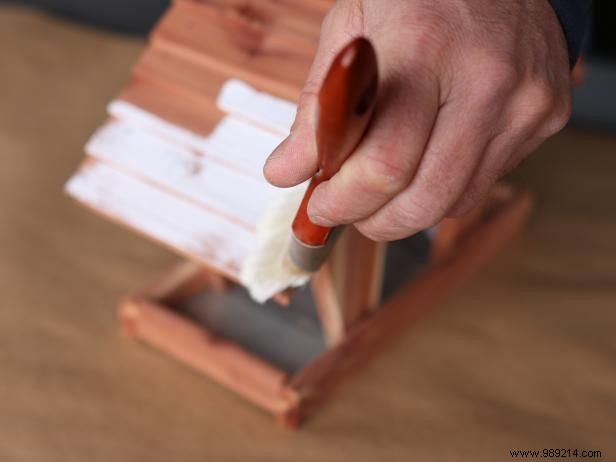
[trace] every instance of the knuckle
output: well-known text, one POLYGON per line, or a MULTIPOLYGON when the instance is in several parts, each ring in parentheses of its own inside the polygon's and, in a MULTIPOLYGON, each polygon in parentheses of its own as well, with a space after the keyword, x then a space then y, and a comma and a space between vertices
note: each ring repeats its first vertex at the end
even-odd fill
POLYGON ((413 23, 412 31, 408 37, 410 45, 407 50, 406 59, 407 64, 412 68, 420 68, 424 70, 432 63, 436 64, 441 56, 447 51, 450 40, 448 32, 450 28, 446 19, 437 14, 425 13, 424 14, 413 18, 413 23))
POLYGON ((371 149, 369 154, 362 157, 359 163, 361 171, 360 172, 368 189, 375 193, 378 193, 386 195, 398 192, 407 184, 409 174, 407 166, 399 161, 401 154, 382 148, 371 149))
POLYGON ((524 98, 526 102, 528 117, 532 122, 541 122, 552 113, 556 105, 556 96, 553 88, 546 83, 539 82, 535 82, 525 89, 524 98))
POLYGON ((418 10, 415 8, 408 11, 408 18, 403 18, 405 22, 412 25, 412 32, 416 43, 424 43, 432 45, 447 42, 449 33, 451 29, 451 18, 446 16, 435 9, 425 8, 418 10))
POLYGON ((512 63, 502 61, 489 58, 474 71, 477 78, 475 85, 480 100, 486 103, 492 103, 495 99, 499 99, 512 93, 518 85, 520 80, 519 72, 512 63))
POLYGON ((548 118, 544 134, 550 136, 562 130, 566 125, 571 117, 572 111, 572 103, 570 97, 566 97, 556 105, 556 107, 548 118))
POLYGON ((309 205, 309 214, 318 216, 327 220, 341 219, 343 213, 346 209, 337 197, 328 196, 326 200, 322 200, 322 197, 313 197, 309 205))

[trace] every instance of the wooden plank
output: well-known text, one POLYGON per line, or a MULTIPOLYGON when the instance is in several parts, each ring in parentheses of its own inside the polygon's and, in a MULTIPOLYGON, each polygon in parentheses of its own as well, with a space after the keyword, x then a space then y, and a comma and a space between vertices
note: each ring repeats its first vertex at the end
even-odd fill
POLYGON ((217 291, 222 291, 227 289, 231 281, 229 281, 219 274, 208 270, 198 263, 190 261, 183 261, 178 263, 156 280, 138 293, 137 296, 151 300, 166 306, 173 306, 207 289, 217 291))
POLYGON ((436 265, 443 263, 454 256, 457 249, 457 244, 470 232, 477 226, 477 224, 489 214, 490 210, 497 209, 509 200, 513 196, 514 192, 511 186, 504 183, 498 183, 492 189, 485 199, 478 203, 474 208, 464 215, 456 218, 445 218, 437 227, 435 236, 431 244, 431 264, 436 265))
POLYGON ((225 114, 212 103, 202 100, 192 100, 186 92, 180 91, 174 91, 174 87, 162 85, 157 81, 136 78, 132 78, 119 94, 119 98, 152 113, 165 120, 201 136, 209 134, 223 118, 225 114))
POLYGON ((323 266, 312 278, 311 285, 317 311, 327 344, 330 347, 340 343, 343 339, 345 331, 345 325, 342 307, 336 290, 334 275, 331 264, 328 260, 323 266))
MULTIPOLYGON (((217 120, 217 124, 212 126, 217 127, 226 120, 221 112, 248 125, 248 127, 240 125, 242 129, 258 134, 251 134, 269 141, 268 149, 272 149, 272 143, 277 143, 289 134, 291 126, 295 119, 296 105, 288 101, 259 91, 239 79, 230 79, 223 84, 216 98, 217 112, 211 116, 212 121, 217 120)), ((201 152, 210 136, 206 137, 166 119, 164 111, 152 112, 138 105, 122 99, 115 99, 108 106, 108 113, 115 118, 128 121, 148 130, 156 132, 168 140, 201 152)), ((189 100, 179 99, 175 95, 163 94, 169 90, 145 80, 141 83, 142 100, 147 100, 147 91, 156 92, 155 99, 160 99, 161 95, 168 100, 168 104, 178 103, 193 105, 193 112, 197 113, 202 110, 207 113, 210 102, 204 107, 195 102, 195 95, 190 94, 189 100)), ((213 94, 206 99, 214 99, 213 94)), ((238 140, 231 139, 236 145, 238 140)), ((247 141, 243 147, 249 146, 247 141)), ((240 134, 241 139, 246 137, 240 134)))
POLYGON ((213 104, 219 109, 269 131, 287 136, 295 116, 296 106, 289 101, 262 92, 255 81, 240 81, 233 76, 215 69, 208 69, 195 62, 154 44, 146 49, 133 69, 133 74, 137 80, 148 82, 160 90, 183 95, 182 103, 197 105, 204 111, 209 111, 213 104))
POLYGON ((83 164, 74 176, 67 182, 66 189, 67 193, 85 205, 111 219, 126 226, 151 239, 164 245, 185 256, 219 272, 236 281, 243 261, 256 244, 255 235, 244 227, 209 212, 162 190, 157 187, 120 172, 98 161, 91 159, 83 164))
POLYGON ((533 200, 530 193, 523 192, 508 200, 499 210, 492 213, 490 219, 480 225, 462 242, 455 257, 442 265, 428 269, 423 275, 403 288, 397 293, 368 319, 352 328, 343 341, 320 357, 293 377, 289 384, 289 389, 299 394, 297 408, 288 412, 291 425, 295 425, 297 420, 306 415, 325 395, 328 390, 337 384, 347 375, 374 355, 384 344, 425 315, 457 287, 486 263, 512 239, 517 235, 526 221, 533 207, 533 200))
POLYGON ((325 15, 333 3, 333 0, 205 0, 177 0, 181 1, 190 1, 207 4, 218 8, 224 14, 228 16, 234 16, 254 22, 265 28, 270 28, 274 25, 278 25, 296 33, 305 35, 316 42, 319 37, 321 24, 325 15))
POLYGON ((379 306, 384 272, 386 244, 373 241, 362 235, 356 228, 349 226, 344 232, 336 246, 330 260, 332 265, 337 295, 343 314, 345 330, 379 306))
POLYGON ((204 105, 215 105, 217 97, 224 83, 233 76, 218 69, 204 66, 200 63, 159 45, 153 43, 146 48, 133 68, 132 75, 140 80, 153 82, 161 87, 165 86, 169 87, 170 91, 181 92, 192 97, 204 99, 204 105))
POLYGON ((272 365, 249 353, 236 344, 216 334, 181 317, 165 307, 141 298, 136 297, 123 300, 120 306, 120 318, 126 334, 155 346, 181 362, 196 370, 209 376, 265 410, 274 414, 284 413, 291 406, 293 393, 285 390, 284 385, 288 378, 285 373, 272 365))
POLYGON ((153 43, 146 48, 133 68, 132 75, 138 80, 151 82, 159 87, 167 87, 167 90, 190 97, 203 99, 204 107, 215 106, 217 97, 223 85, 231 76, 216 69, 208 68, 193 60, 153 43))
POLYGON ((347 331, 352 325, 378 307, 380 300, 384 269, 385 243, 377 243, 366 238, 353 227, 348 226, 338 240, 328 260, 312 279, 312 288, 318 313, 329 346, 334 346, 342 341, 347 331))
POLYGON ((314 43, 301 35, 290 33, 285 29, 273 26, 270 30, 260 25, 221 14, 217 9, 205 4, 186 1, 176 2, 159 24, 152 36, 152 43, 156 44, 188 59, 193 60, 210 69, 217 69, 246 81, 259 81, 259 87, 270 93, 295 101, 301 91, 316 50, 314 43))
MULTIPOLYGON (((166 190, 250 229, 254 229, 269 203, 280 191, 267 183, 261 173, 263 163, 275 145, 282 139, 267 134, 266 141, 262 141, 263 136, 252 127, 245 127, 240 123, 230 127, 231 133, 218 135, 221 139, 202 142, 204 147, 222 145, 219 156, 212 150, 203 156, 180 145, 168 141, 154 133, 143 129, 126 121, 111 120, 95 133, 86 146, 86 152, 97 159, 112 165, 117 169, 160 186, 166 190), (246 147, 228 140, 233 137, 246 143, 246 147)), ((223 132, 226 124, 216 131, 223 132)))
POLYGON ((430 253, 431 264, 440 264, 446 261, 455 254, 457 244, 464 236, 466 232, 474 227, 481 218, 485 210, 485 202, 483 202, 462 217, 450 218, 445 218, 438 224, 435 237, 432 239, 430 253))
MULTIPOLYGON (((270 137, 270 144, 277 143, 288 135, 292 123, 294 119, 296 106, 290 102, 257 91, 241 81, 237 80, 226 81, 219 90, 214 103, 214 95, 199 95, 182 87, 180 82, 163 81, 165 79, 135 77, 127 84, 119 95, 119 99, 144 111, 181 130, 194 134, 193 138, 203 138, 211 134, 224 119, 227 114, 248 125, 246 129, 252 132, 266 132, 259 135, 263 139, 270 137)), ((198 149, 204 148, 194 139, 191 147, 198 149)))
MULTIPOLYGON (((192 261, 183 261, 176 265, 155 282, 137 294, 167 307, 172 307, 207 290, 218 292, 222 292, 231 288, 235 283, 220 274, 192 261)), ((285 306, 290 304, 291 291, 287 290, 274 295, 272 299, 280 305, 285 306)))

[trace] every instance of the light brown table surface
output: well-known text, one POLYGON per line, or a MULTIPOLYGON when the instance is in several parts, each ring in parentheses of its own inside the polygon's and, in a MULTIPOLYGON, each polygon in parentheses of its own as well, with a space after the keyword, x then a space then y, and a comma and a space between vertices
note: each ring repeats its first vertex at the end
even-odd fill
POLYGON ((141 285, 175 259, 172 255, 75 205, 63 195, 62 185, 81 159, 83 142, 105 117, 104 106, 122 85, 144 42, 81 27, 26 11, 0 9, 0 461, 9 461, 357 461, 510 461, 509 449, 571 448, 601 450, 605 461, 616 461, 616 139, 569 131, 547 143, 515 176, 537 192, 540 206, 524 235, 471 283, 390 347, 337 393, 300 432, 290 432, 276 427, 268 416, 217 385, 155 352, 118 335, 114 307, 119 296, 141 285))

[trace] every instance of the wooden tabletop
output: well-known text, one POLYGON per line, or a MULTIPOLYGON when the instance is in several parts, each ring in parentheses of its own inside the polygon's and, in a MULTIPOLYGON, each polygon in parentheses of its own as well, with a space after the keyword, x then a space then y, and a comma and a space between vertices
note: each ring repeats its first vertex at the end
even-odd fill
POLYGON ((509 450, 556 448, 603 451, 601 461, 616 458, 616 175, 616 139, 568 130, 545 144, 513 177, 537 192, 539 207, 524 235, 475 280, 415 327, 345 386, 296 434, 277 428, 266 415, 217 385, 149 349, 122 338, 116 330, 115 305, 118 297, 149 280, 175 259, 173 255, 77 206, 63 194, 62 187, 83 156, 83 143, 105 117, 105 105, 121 87, 145 42, 50 19, 29 11, 2 8, 0 14, 0 344, 0 459, 26 461, 167 461, 171 460, 332 461, 483 461, 510 460, 509 450))

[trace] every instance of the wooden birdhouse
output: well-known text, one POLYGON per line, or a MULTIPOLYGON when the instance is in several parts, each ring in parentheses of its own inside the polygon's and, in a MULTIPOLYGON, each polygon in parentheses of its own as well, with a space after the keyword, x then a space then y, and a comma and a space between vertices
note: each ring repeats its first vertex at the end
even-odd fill
POLYGON ((429 232, 402 243, 387 246, 367 240, 351 227, 346 230, 329 260, 313 278, 309 288, 279 293, 266 306, 252 303, 238 281, 242 265, 255 246, 255 230, 260 217, 281 192, 264 181, 261 171, 266 157, 287 135, 295 113, 295 106, 316 50, 321 22, 332 0, 176 0, 154 30, 149 44, 132 70, 131 78, 108 108, 109 117, 86 145, 86 158, 66 186, 66 192, 85 206, 177 252, 184 260, 147 287, 120 301, 120 319, 124 332, 156 347, 224 385, 275 416, 286 426, 297 426, 335 384, 370 357, 386 341, 405 330, 494 255, 520 230, 532 207, 531 195, 503 185, 497 186, 488 200, 469 215, 457 220, 448 219, 429 232))

